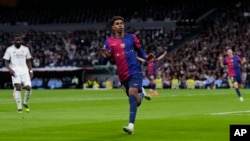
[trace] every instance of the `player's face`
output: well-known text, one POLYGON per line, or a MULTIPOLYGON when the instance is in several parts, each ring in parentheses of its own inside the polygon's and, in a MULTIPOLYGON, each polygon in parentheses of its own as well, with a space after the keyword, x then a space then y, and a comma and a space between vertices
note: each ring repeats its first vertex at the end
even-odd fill
POLYGON ((233 55, 233 51, 230 49, 228 49, 227 52, 228 55, 231 56, 233 55))
POLYGON ((123 20, 118 20, 120 19, 116 20, 115 20, 112 26, 112 28, 115 32, 120 33, 122 33, 124 30, 124 24, 123 20))
POLYGON ((14 43, 15 47, 19 48, 21 45, 21 40, 22 42, 21 37, 15 37, 14 39, 14 43))

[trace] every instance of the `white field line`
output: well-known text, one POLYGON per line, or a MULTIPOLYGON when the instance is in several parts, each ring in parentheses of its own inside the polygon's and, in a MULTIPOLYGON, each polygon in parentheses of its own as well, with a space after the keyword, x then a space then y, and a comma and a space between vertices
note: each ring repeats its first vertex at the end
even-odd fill
POLYGON ((227 112, 223 112, 211 113, 208 115, 233 115, 231 114, 236 115, 246 113, 250 113, 250 110, 245 110, 247 111, 237 111, 227 112))
MULTIPOLYGON (((109 97, 108 95, 104 97, 98 97, 100 98, 95 97, 91 97, 73 98, 66 97, 56 98, 49 98, 51 97, 45 98, 38 98, 32 97, 32 102, 38 102, 36 103, 45 102, 51 102, 68 101, 93 101, 116 100, 127 99, 126 95, 123 93, 121 93, 121 97, 109 97)), ((191 94, 183 92, 185 93, 181 94, 183 93, 174 94, 174 90, 173 93, 160 93, 162 94, 156 97, 169 97, 188 96, 186 97, 197 96, 214 95, 230 95, 227 93, 222 93, 218 92, 214 93, 195 94, 191 94)), ((14 101, 9 100, 12 98, 14 100, 10 95, 10 99, 0 99, 0 103, 3 104, 10 103, 14 101)))

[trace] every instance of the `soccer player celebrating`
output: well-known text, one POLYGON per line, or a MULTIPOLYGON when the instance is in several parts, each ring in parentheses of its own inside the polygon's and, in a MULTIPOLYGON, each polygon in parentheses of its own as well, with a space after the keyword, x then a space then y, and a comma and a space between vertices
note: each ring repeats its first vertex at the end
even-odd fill
POLYGON ((153 58, 148 61, 140 57, 138 57, 136 58, 142 62, 147 62, 147 74, 150 80, 150 95, 158 95, 158 92, 156 90, 156 83, 157 67, 157 62, 165 57, 167 53, 167 51, 164 51, 160 56, 156 58, 156 57, 153 58))
POLYGON ((5 61, 5 65, 9 71, 11 75, 12 81, 12 83, 14 87, 14 91, 13 95, 15 99, 17 105, 17 109, 18 113, 22 113, 22 100, 21 95, 22 83, 25 88, 25 93, 24 97, 23 104, 24 107, 26 112, 29 112, 30 110, 28 106, 28 101, 30 97, 31 93, 31 79, 33 76, 33 74, 31 60, 32 57, 28 48, 28 47, 21 45, 22 40, 20 36, 21 35, 15 35, 14 38, 14 44, 8 47, 5 52, 3 58, 5 61))
POLYGON ((230 78, 232 82, 238 97, 239 97, 240 101, 244 101, 243 97, 239 89, 239 84, 242 84, 241 71, 241 67, 240 65, 245 63, 246 61, 246 59, 245 58, 241 59, 238 55, 234 55, 232 49, 228 48, 230 49, 227 49, 227 56, 223 58, 222 56, 219 57, 220 65, 223 69, 224 68, 226 64, 228 69, 227 71, 230 78))
POLYGON ((143 79, 141 66, 139 61, 137 59, 137 54, 142 58, 149 60, 150 58, 154 57, 153 54, 146 55, 146 53, 142 50, 141 45, 138 38, 133 34, 125 33, 124 28, 124 18, 120 16, 115 16, 111 19, 111 23, 113 34, 108 38, 106 40, 103 47, 99 49, 101 54, 105 59, 111 57, 115 61, 117 68, 119 78, 121 83, 125 88, 126 94, 127 94, 130 106, 129 113, 129 122, 128 126, 123 126, 123 130, 129 134, 134 134, 134 125, 136 117, 137 111, 137 107, 141 104, 143 97, 147 96, 141 93, 142 89, 142 79, 143 79))

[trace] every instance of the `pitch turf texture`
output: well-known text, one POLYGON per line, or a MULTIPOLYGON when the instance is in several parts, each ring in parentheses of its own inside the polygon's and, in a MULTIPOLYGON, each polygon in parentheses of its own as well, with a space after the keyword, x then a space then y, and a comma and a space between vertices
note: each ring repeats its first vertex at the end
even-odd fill
POLYGON ((12 97, 12 90, 0 90, 0 141, 229 141, 229 124, 250 124, 250 99, 249 90, 246 89, 241 91, 244 96, 244 101, 240 102, 233 89, 223 90, 159 90, 159 95, 154 97, 150 102, 144 99, 140 108, 139 106, 135 128, 135 134, 129 135, 122 131, 122 127, 128 123, 128 110, 129 106, 127 98, 122 90, 34 90, 29 103, 30 107, 30 113, 17 113, 16 109, 16 105, 12 97))

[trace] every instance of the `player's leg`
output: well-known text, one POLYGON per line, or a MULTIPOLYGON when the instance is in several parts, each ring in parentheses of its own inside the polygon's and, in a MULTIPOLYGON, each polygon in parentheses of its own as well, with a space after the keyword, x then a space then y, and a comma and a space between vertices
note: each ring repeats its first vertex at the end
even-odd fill
POLYGON ((28 112, 30 111, 28 104, 29 99, 30 99, 32 87, 31 89, 31 80, 29 74, 25 74, 23 75, 22 76, 22 81, 24 85, 25 89, 24 99, 23 102, 23 106, 25 107, 25 111, 28 112))
POLYGON ((153 77, 153 82, 152 80, 153 85, 152 86, 153 91, 153 95, 158 95, 158 93, 156 89, 156 74, 154 74, 153 77))
POLYGON ((155 79, 154 75, 151 75, 149 76, 150 80, 150 95, 154 95, 155 93, 156 86, 155 79))
POLYGON ((146 89, 145 91, 144 87, 142 87, 142 93, 144 94, 144 98, 147 100, 151 100, 151 95, 147 94, 146 89))
POLYGON ((142 100, 144 96, 144 94, 140 93, 138 93, 140 89, 141 91, 142 85, 142 76, 138 74, 139 75, 134 75, 130 77, 129 81, 127 83, 128 87, 129 85, 128 92, 129 102, 130 106, 129 113, 129 122, 128 126, 123 127, 123 130, 129 134, 133 134, 134 132, 134 125, 136 118, 137 111, 137 107, 140 106, 142 100))
POLYGON ((240 100, 240 101, 244 101, 244 100, 239 88, 239 84, 242 84, 242 80, 240 76, 235 76, 233 79, 233 85, 235 89, 236 93, 240 100))
POLYGON ((16 76, 12 76, 12 82, 14 87, 13 96, 16 102, 17 108, 18 113, 21 113, 22 111, 22 105, 21 92, 21 88, 22 90, 21 85, 21 79, 20 75, 14 75, 16 76))

